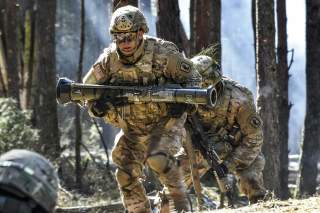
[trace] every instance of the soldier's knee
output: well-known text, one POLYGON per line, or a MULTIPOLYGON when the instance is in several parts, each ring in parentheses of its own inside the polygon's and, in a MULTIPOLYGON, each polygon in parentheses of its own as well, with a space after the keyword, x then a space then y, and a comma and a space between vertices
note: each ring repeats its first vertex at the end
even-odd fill
POLYGON ((175 160, 173 157, 169 156, 165 153, 164 153, 161 152, 150 155, 147 159, 147 163, 152 170, 159 174, 164 173, 166 173, 174 166, 175 160))
POLYGON ((115 173, 116 179, 120 187, 124 187, 130 185, 130 181, 131 183, 130 178, 131 178, 130 175, 121 169, 118 168, 115 173))

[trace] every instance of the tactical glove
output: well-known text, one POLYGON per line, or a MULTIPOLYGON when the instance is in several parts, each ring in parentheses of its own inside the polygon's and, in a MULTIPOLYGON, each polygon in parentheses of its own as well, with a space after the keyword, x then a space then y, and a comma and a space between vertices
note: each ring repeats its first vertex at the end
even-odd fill
POLYGON ((176 118, 180 118, 184 112, 187 112, 188 115, 190 115, 197 111, 197 106, 192 104, 188 104, 180 103, 178 104, 170 104, 169 109, 169 113, 171 117, 176 118))
POLYGON ((91 102, 90 104, 89 102, 89 109, 94 116, 97 117, 104 117, 107 113, 107 112, 110 108, 110 103, 103 100, 104 99, 99 99, 99 100, 91 102))
POLYGON ((90 103, 89 108, 92 113, 95 117, 103 117, 107 114, 109 110, 114 109, 118 107, 122 107, 127 105, 129 104, 127 100, 123 98, 116 98, 111 96, 103 95, 101 98, 95 101, 91 102, 91 105, 90 103))

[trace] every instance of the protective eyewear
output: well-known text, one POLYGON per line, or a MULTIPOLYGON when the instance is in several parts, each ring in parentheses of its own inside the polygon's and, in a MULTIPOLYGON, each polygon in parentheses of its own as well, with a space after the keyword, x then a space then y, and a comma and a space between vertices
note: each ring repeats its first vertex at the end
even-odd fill
POLYGON ((126 33, 114 33, 113 36, 113 40, 117 43, 130 42, 135 40, 137 36, 137 33, 135 32, 130 32, 126 33))

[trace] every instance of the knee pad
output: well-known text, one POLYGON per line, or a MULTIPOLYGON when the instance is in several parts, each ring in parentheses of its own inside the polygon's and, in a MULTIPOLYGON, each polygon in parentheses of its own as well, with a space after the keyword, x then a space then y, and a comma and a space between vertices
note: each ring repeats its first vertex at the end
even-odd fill
POLYGON ((175 160, 173 157, 169 156, 165 153, 160 152, 150 155, 147 159, 147 163, 152 170, 159 174, 163 173, 167 173, 171 168, 175 166, 175 160))
POLYGON ((130 182, 131 176, 129 174, 122 170, 123 169, 118 168, 115 173, 116 179, 120 187, 125 187, 129 185, 130 185, 131 181, 130 182))
POLYGON ((120 187, 129 189, 135 186, 139 183, 139 179, 142 175, 142 167, 138 164, 128 164, 126 168, 117 168, 115 176, 116 176, 117 181, 120 186, 120 187))

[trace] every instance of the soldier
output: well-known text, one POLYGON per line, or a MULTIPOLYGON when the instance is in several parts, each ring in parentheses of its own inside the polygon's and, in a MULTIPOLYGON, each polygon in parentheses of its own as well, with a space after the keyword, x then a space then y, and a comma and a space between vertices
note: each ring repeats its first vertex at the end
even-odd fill
MULTIPOLYGON (((122 197, 123 204, 128 212, 151 212, 150 204, 140 180, 145 163, 156 173, 160 180, 168 189, 177 211, 180 212, 189 210, 189 204, 181 172, 174 156, 182 147, 181 140, 185 133, 184 124, 187 116, 185 111, 186 107, 182 105, 159 103, 141 103, 124 105, 111 100, 102 99, 97 101, 87 103, 91 116, 104 117, 105 121, 121 128, 123 133, 113 148, 112 155, 113 162, 117 165, 116 177, 122 197)), ((114 42, 103 52, 84 78, 83 82, 89 84, 126 85, 139 86, 162 85, 169 83, 175 83, 184 86, 195 86, 200 84, 201 76, 194 68, 192 62, 184 57, 173 43, 145 35, 149 30, 144 16, 138 8, 130 6, 126 6, 118 9, 113 13, 109 30, 114 42)))
MULTIPOLYGON (((205 106, 199 106, 196 115, 209 145, 212 145, 228 170, 236 175, 239 180, 239 185, 240 191, 248 197, 251 203, 255 203, 259 200, 264 198, 266 191, 263 185, 262 173, 265 163, 264 157, 261 152, 261 148, 263 141, 262 122, 256 111, 252 93, 246 88, 231 79, 222 76, 211 57, 204 55, 200 55, 191 59, 203 78, 203 87, 214 84, 218 95, 217 105, 213 108, 205 106)), ((201 175, 202 175, 211 168, 200 152, 196 150, 197 162, 197 166, 201 175)), ((191 184, 191 179, 188 159, 185 155, 181 155, 180 158, 185 175, 185 182, 189 187, 191 184)), ((198 143, 194 139, 192 143, 198 143)))
POLYGON ((51 163, 41 155, 27 150, 12 150, 0 156, 0 213, 50 213, 54 212, 57 199, 58 183, 58 177, 51 163))

